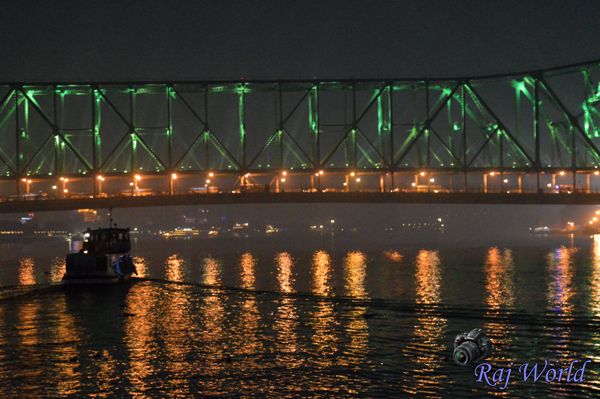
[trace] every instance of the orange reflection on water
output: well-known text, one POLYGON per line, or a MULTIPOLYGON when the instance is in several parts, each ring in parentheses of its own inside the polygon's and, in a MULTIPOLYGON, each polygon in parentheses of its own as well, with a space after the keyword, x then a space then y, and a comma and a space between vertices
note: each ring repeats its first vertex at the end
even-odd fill
POLYGON ((180 282, 184 280, 183 268, 184 260, 177 254, 173 254, 166 259, 165 266, 165 279, 169 281, 180 282))
POLYGON ((331 278, 331 260, 329 254, 325 251, 320 250, 313 253, 312 264, 312 292, 316 294, 316 295, 325 296, 329 295, 331 288, 330 282, 331 278))
POLYGON ((346 257, 344 258, 345 274, 345 287, 346 295, 359 298, 367 298, 367 293, 365 285, 366 279, 366 255, 360 251, 352 251, 347 253, 346 257))
POLYGON ((34 267, 34 258, 29 257, 19 259, 19 263, 18 280, 20 285, 31 285, 36 284, 36 279, 34 267))
POLYGON ((147 263, 144 257, 142 256, 135 256, 132 258, 135 268, 136 272, 135 276, 141 278, 143 278, 147 276, 147 270, 148 268, 147 263))
POLYGON ((573 247, 569 248, 562 246, 547 255, 548 281, 547 293, 546 297, 548 310, 557 315, 568 324, 557 325, 548 328, 548 333, 556 340, 552 347, 557 357, 565 359, 571 356, 569 351, 571 328, 568 323, 572 320, 572 313, 574 309, 573 297, 574 297, 573 281, 574 273, 574 260, 577 249, 573 247))
MULTIPOLYGON (((338 355, 338 363, 344 366, 358 365, 362 364, 368 351, 369 327, 365 315, 368 309, 366 305, 358 304, 351 304, 349 309, 345 315, 343 322, 345 333, 349 336, 349 341, 342 354, 338 355)), ((345 295, 358 299, 368 299, 368 294, 365 286, 366 282, 366 265, 367 259, 365 254, 360 251, 349 251, 344 258, 344 281, 345 295)))
POLYGON ((495 247, 491 247, 488 251, 485 264, 486 280, 486 289, 487 293, 486 302, 491 309, 496 309, 502 306, 511 307, 514 302, 514 287, 512 279, 513 259, 512 252, 509 248, 502 251, 495 247))
POLYGON ((153 335, 153 330, 158 327, 157 302, 158 291, 148 286, 140 285, 132 287, 126 298, 126 309, 132 316, 125 318, 124 327, 124 344, 129 353, 129 366, 126 370, 126 375, 133 389, 128 393, 135 398, 146 398, 145 392, 149 389, 151 382, 146 379, 155 373, 155 360, 158 354, 155 345, 155 339, 153 335))
MULTIPOLYGON (((484 269, 486 276, 486 283, 485 287, 487 292, 486 301, 487 306, 486 315, 490 320, 483 325, 484 330, 489 334, 495 345, 494 360, 507 361, 511 360, 509 349, 503 349, 503 346, 510 345, 513 336, 514 326, 502 319, 504 309, 512 307, 514 302, 513 264, 514 264, 512 252, 510 249, 501 250, 495 247, 488 248, 484 269)), ((507 391, 495 392, 492 395, 501 396, 509 395, 507 391)))
POLYGON ((417 255, 416 260, 416 302, 422 304, 437 304, 441 302, 440 289, 440 283, 441 279, 439 267, 440 265, 440 259, 437 251, 427 250, 420 250, 417 255))
MULTIPOLYGON (((338 340, 336 331, 338 324, 332 301, 320 301, 315 304, 314 310, 311 314, 311 322, 313 330, 311 338, 313 344, 319 356, 316 357, 316 366, 320 368, 331 367, 334 363, 338 340)), ((331 283, 331 258, 327 252, 321 250, 314 253, 312 259, 312 292, 317 295, 322 296, 328 296, 332 290, 331 283)))
POLYGON ((292 256, 287 252, 281 252, 276 255, 275 259, 277 267, 277 279, 280 291, 286 293, 291 293, 294 291, 293 287, 294 283, 294 279, 292 271, 294 262, 292 256))
POLYGON ((56 257, 51 260, 50 277, 52 283, 61 282, 66 270, 66 262, 64 257, 56 257))
POLYGON ((221 279, 220 275, 221 271, 220 269, 221 267, 219 262, 215 259, 211 257, 206 257, 203 261, 203 267, 202 284, 214 286, 221 285, 221 279))
MULTIPOLYGON (((200 363, 199 375, 218 375, 223 370, 228 367, 225 361, 227 343, 222 341, 227 332, 225 328, 226 312, 221 293, 214 289, 210 289, 203 295, 203 303, 200 314, 200 323, 203 327, 199 333, 201 341, 206 344, 206 349, 204 353, 208 361, 200 363)), ((221 265, 215 258, 208 257, 204 259, 202 283, 211 286, 218 286, 221 282, 221 265)), ((204 382, 203 390, 208 393, 215 393, 223 389, 221 381, 217 378, 212 378, 204 382)))
MULTIPOLYGON (((600 235, 597 234, 593 236, 592 255, 592 269, 591 273, 589 307, 594 317, 600 317, 600 235)), ((594 362, 600 361, 600 357, 596 351, 590 351, 593 353, 586 353, 585 357, 590 359, 594 362)), ((600 331, 595 330, 593 336, 593 342, 600 342, 600 331)))
POLYGON ((600 316, 600 235, 597 234, 593 236, 592 255, 592 273, 590 285, 591 290, 590 301, 590 308, 595 316, 600 316))
POLYGON ((546 255, 550 278, 548 283, 547 298, 548 305, 551 311, 559 313, 564 315, 568 315, 572 313, 574 306, 572 300, 574 293, 572 283, 574 273, 573 266, 574 256, 577 250, 576 248, 568 248, 563 246, 546 255))
MULTIPOLYGON (((414 386, 407 387, 407 391, 415 393, 433 390, 443 382, 441 377, 436 370, 442 366, 440 355, 447 348, 442 340, 447 326, 447 319, 439 315, 434 306, 428 306, 417 310, 417 320, 411 341, 404 350, 406 357, 414 364, 413 379, 414 386)), ((417 254, 415 261, 415 267, 416 303, 424 305, 437 305, 442 302, 441 293, 441 283, 440 260, 438 252, 431 250, 420 250, 417 254)))
POLYGON ((248 252, 242 254, 240 259, 241 277, 241 287, 245 289, 251 290, 255 289, 255 270, 256 260, 252 254, 248 252))
MULTIPOLYGON (((241 344, 236 350, 236 354, 251 355, 259 353, 263 347, 259 332, 261 316, 257 306, 257 302, 255 294, 251 293, 244 297, 241 306, 241 310, 239 316, 239 326, 241 326, 239 333, 242 337, 239 341, 241 344)), ((252 254, 248 252, 241 255, 240 259, 241 281, 242 288, 249 290, 255 290, 255 278, 254 271, 256 260, 252 254)), ((248 356, 243 358, 248 367, 257 367, 252 357, 248 356)))
MULTIPOLYGON (((69 310, 65 296, 60 296, 56 302, 51 305, 57 309, 52 312, 60 317, 57 321, 56 328, 51 330, 55 335, 52 341, 63 343, 57 346, 48 354, 48 358, 52 359, 50 363, 54 365, 53 370, 56 375, 57 390, 60 395, 72 395, 77 393, 81 382, 81 374, 79 370, 80 364, 79 360, 80 350, 79 344, 81 337, 81 332, 80 327, 76 324, 76 319, 69 310)), ((104 374, 100 373, 97 377, 99 385, 103 388, 107 388, 111 387, 110 378, 104 379, 104 374)), ((107 363, 103 365, 106 369, 111 366, 114 368, 114 363, 107 363)))

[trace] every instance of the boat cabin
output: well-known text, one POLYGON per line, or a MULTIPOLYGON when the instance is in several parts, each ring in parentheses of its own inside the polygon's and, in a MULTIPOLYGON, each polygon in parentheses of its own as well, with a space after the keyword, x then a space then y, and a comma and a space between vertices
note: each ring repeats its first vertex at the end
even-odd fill
POLYGON ((129 228, 115 228, 87 229, 84 234, 83 247, 82 249, 84 253, 111 254, 121 254, 128 253, 131 248, 129 228))

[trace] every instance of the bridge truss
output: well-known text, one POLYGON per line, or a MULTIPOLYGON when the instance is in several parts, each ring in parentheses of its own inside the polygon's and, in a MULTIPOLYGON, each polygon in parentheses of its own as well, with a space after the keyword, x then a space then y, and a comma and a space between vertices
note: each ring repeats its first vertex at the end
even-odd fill
POLYGON ((344 174, 355 172, 385 176, 393 184, 394 173, 422 171, 465 175, 465 189, 469 173, 497 173, 535 175, 539 189, 540 174, 572 173, 574 185, 581 176, 593 174, 600 166, 600 61, 554 69, 501 76, 451 79, 295 80, 260 81, 72 83, 0 83, 0 176, 5 180, 19 182, 26 179, 54 181, 60 177, 82 178, 131 176, 138 173, 146 175, 199 174, 210 172, 217 175, 277 174, 283 171, 311 176, 318 172, 344 174))

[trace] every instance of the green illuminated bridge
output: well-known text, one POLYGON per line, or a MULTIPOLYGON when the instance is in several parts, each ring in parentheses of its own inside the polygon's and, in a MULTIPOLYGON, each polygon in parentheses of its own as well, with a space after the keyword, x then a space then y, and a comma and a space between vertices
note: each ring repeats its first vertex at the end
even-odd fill
POLYGON ((350 201, 535 202, 596 202, 600 180, 600 61, 545 70, 469 78, 307 80, 164 82, 0 83, 0 211, 55 206, 77 207, 78 201, 101 205, 113 201, 133 204, 208 201, 279 201, 350 201), (196 199, 201 194, 214 197, 196 199), (48 205, 33 205, 46 200, 48 205))

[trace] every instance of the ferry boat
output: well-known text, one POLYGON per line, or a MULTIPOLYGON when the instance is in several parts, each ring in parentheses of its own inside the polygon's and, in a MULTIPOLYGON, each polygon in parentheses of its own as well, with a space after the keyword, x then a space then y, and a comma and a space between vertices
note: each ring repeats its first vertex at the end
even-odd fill
POLYGON ((82 245, 78 252, 68 254, 66 258, 66 272, 63 278, 63 283, 110 283, 123 281, 129 279, 135 272, 135 267, 132 258, 129 253, 131 248, 129 228, 119 228, 115 227, 92 229, 87 229, 83 236, 82 245))

